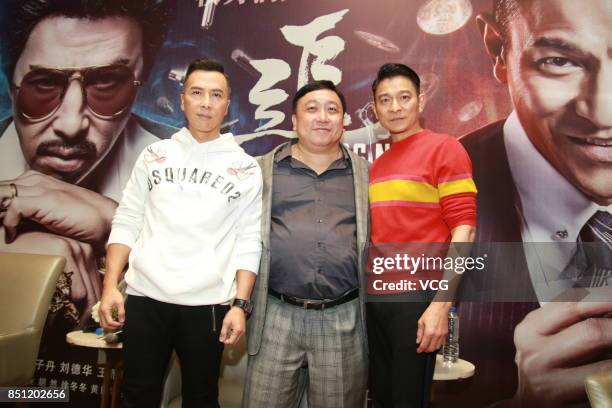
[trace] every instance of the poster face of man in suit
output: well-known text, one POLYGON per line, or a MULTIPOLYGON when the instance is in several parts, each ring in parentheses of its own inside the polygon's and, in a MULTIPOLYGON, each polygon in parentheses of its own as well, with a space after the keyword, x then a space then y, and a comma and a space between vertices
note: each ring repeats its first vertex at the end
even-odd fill
POLYGON ((612 1, 597 0, 586 3, 565 0, 535 1, 508 1, 504 12, 494 21, 484 15, 480 20, 488 53, 493 60, 495 77, 500 81, 507 83, 512 101, 520 122, 531 142, 556 170, 584 194, 600 205, 610 205, 612 200, 612 59, 610 54, 612 45, 612 1))
MULTIPOLYGON (((507 86, 514 111, 503 124, 497 123, 466 136, 464 140, 480 178, 475 179, 479 189, 479 225, 481 242, 548 242, 546 249, 576 247, 589 220, 597 213, 610 213, 612 200, 612 3, 608 0, 594 0, 587 3, 564 0, 500 0, 495 2, 495 15, 481 14, 477 19, 496 79, 507 86), (491 204, 500 196, 505 198, 500 203, 506 207, 496 211, 491 204), (486 158, 493 156, 502 164, 498 166, 486 158)), ((490 282, 528 282, 529 288, 522 292, 534 294, 531 304, 526 296, 514 302, 487 304, 487 315, 496 320, 489 326, 473 312, 474 320, 465 319, 463 339, 471 342, 465 349, 487 347, 491 340, 476 344, 484 326, 492 333, 502 326, 505 332, 490 350, 497 360, 491 367, 484 361, 476 363, 482 373, 493 366, 504 372, 515 370, 519 380, 511 378, 488 401, 511 398, 513 406, 569 406, 587 403, 583 382, 586 375, 612 369, 609 351, 612 346, 611 286, 603 287, 590 287, 581 302, 552 302, 545 304, 541 282, 550 287, 554 296, 579 292, 563 274, 573 255, 572 251, 554 251, 555 256, 545 256, 525 245, 526 264, 511 270, 498 263, 489 270, 490 282), (540 262, 546 262, 552 272, 544 280, 535 266, 540 262)), ((570 294, 569 299, 580 299, 570 294)))

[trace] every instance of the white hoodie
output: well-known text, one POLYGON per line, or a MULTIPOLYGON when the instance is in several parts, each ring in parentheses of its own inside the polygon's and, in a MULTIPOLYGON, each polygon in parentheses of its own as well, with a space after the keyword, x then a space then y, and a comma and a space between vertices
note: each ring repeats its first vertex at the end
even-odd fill
POLYGON ((235 296, 235 275, 239 268, 257 273, 261 251, 260 224, 262 204, 262 175, 257 162, 238 145, 231 134, 225 134, 211 141, 199 144, 185 127, 168 139, 153 143, 140 154, 113 220, 108 244, 118 243, 130 246, 129 268, 126 274, 127 294, 145 296, 164 302, 183 305, 200 305, 225 303, 235 296))

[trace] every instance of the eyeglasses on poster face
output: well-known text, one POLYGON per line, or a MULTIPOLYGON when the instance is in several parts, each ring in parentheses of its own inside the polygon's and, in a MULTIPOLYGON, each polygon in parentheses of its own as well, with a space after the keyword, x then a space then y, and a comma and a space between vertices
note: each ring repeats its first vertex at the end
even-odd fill
POLYGON ((112 119, 124 113, 131 105, 135 97, 137 88, 142 83, 136 80, 133 72, 128 66, 117 64, 76 68, 56 68, 34 67, 23 78, 20 85, 13 85, 17 113, 31 121, 42 121, 52 116, 60 106, 71 81, 78 80, 81 84, 84 99, 90 111, 96 116, 102 119, 112 119))

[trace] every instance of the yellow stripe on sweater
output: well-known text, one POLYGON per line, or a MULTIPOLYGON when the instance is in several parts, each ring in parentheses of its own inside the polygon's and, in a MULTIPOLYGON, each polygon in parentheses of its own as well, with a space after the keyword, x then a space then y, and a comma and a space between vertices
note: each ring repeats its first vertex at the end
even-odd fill
POLYGON ((427 183, 409 180, 390 180, 370 185, 369 188, 369 198, 371 203, 390 201, 406 201, 415 202, 438 203, 439 199, 438 190, 434 187, 427 183))
POLYGON ((439 195, 442 198, 450 195, 462 193, 476 193, 477 191, 474 181, 470 178, 463 179, 457 180, 441 183, 438 185, 439 195))

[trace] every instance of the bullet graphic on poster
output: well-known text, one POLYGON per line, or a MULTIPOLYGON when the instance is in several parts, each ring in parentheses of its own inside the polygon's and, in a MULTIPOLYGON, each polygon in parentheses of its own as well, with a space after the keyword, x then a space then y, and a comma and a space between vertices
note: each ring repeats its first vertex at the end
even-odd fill
MULTIPOLYGON (((203 15, 202 19, 201 26, 204 30, 210 29, 213 23, 215 10, 216 6, 216 0, 206 0, 204 7, 203 15)), ((202 7, 203 0, 200 0, 200 7, 202 7)))
POLYGON ((182 83, 183 80, 185 75, 186 69, 187 68, 173 68, 168 72, 168 76, 167 76, 169 80, 177 82, 182 83))
POLYGON ((160 96, 156 101, 156 106, 164 113, 168 114, 172 114, 175 112, 173 104, 172 104, 168 98, 164 96, 160 96))
POLYGON ((231 54, 231 59, 239 66, 250 75, 256 78, 260 78, 260 74, 251 64, 252 58, 241 49, 234 49, 231 54))
POLYGON ((462 122, 467 122, 473 119, 482 111, 483 107, 483 103, 478 100, 467 103, 458 111, 457 118, 462 122))
POLYGON ((391 53, 400 53, 400 48, 390 40, 386 38, 376 34, 370 33, 365 31, 355 30, 354 34, 366 43, 380 50, 391 53))

